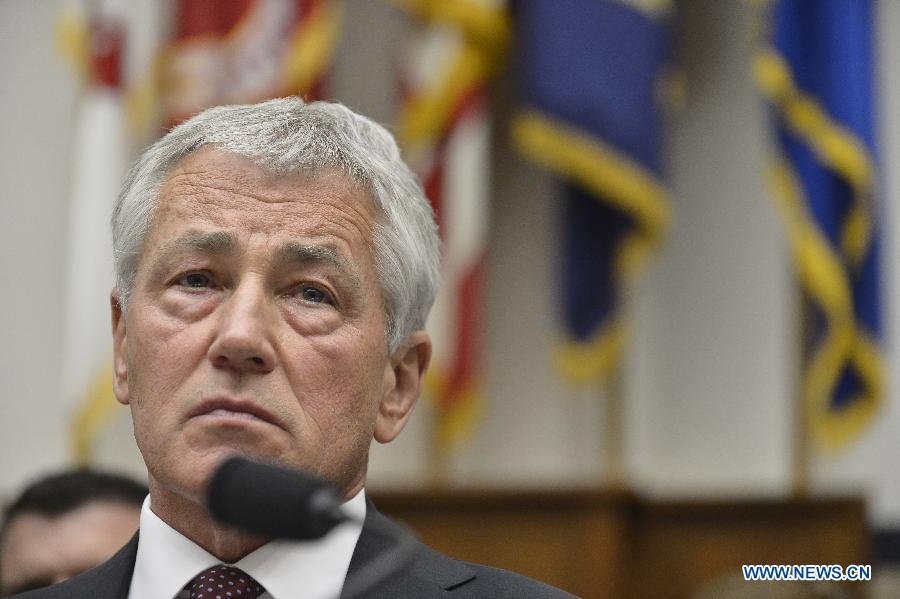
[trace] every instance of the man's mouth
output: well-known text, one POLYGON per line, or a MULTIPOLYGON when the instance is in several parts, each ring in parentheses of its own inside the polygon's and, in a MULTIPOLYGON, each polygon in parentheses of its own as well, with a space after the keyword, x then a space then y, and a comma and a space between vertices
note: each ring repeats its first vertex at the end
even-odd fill
POLYGON ((206 413, 205 415, 212 416, 232 417, 234 418, 265 422, 264 420, 254 415, 247 412, 235 411, 219 408, 206 413))
POLYGON ((268 423, 281 427, 280 422, 266 409, 250 401, 224 397, 215 397, 204 400, 188 413, 189 418, 201 416, 207 416, 268 423))

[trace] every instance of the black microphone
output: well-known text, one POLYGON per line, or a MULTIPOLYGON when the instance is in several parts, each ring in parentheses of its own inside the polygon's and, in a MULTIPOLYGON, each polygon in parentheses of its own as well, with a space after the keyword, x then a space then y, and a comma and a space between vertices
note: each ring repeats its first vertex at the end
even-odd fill
POLYGON ((263 535, 298 540, 314 540, 322 537, 337 525, 350 519, 341 508, 342 502, 338 494, 328 483, 306 472, 253 461, 239 457, 231 457, 219 466, 212 477, 207 490, 207 505, 211 514, 221 521, 263 535))
MULTIPOLYGON (((322 537, 339 523, 355 520, 362 526, 363 522, 352 518, 343 511, 340 496, 328 483, 306 472, 252 461, 241 457, 231 457, 219 466, 213 475, 207 489, 207 507, 212 515, 223 522, 257 533, 276 538, 300 540, 314 540, 322 537)), ((378 585, 400 570, 413 559, 417 545, 415 537, 400 526, 382 518, 366 519, 365 526, 370 533, 392 541, 392 545, 348 575, 341 594, 341 599, 358 599, 366 596, 378 585)))

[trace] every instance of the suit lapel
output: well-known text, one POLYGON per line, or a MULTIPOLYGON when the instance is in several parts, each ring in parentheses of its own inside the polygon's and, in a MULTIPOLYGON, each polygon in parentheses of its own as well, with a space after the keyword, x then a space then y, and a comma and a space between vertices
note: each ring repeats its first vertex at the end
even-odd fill
MULTIPOLYGON (((475 572, 465 564, 449 558, 430 549, 416 540, 416 547, 410 562, 403 569, 380 584, 365 596, 380 599, 403 597, 411 597, 429 599, 449 596, 449 590, 465 584, 475 578, 475 572)), ((389 531, 394 538, 401 536, 408 537, 410 533, 378 512, 371 501, 367 499, 367 511, 363 529, 351 560, 348 572, 348 578, 352 577, 365 565, 378 556, 391 549, 396 542, 381 531, 389 531)))

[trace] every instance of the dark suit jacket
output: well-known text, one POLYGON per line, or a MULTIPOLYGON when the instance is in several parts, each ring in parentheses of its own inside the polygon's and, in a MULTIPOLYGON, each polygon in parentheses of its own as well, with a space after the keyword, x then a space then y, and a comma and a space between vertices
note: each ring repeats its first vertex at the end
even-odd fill
MULTIPOLYGON (((411 562, 396 574, 388 578, 365 596, 377 599, 479 599, 526 599, 572 599, 572 595, 517 574, 489 567, 461 562, 437 552, 414 540, 415 548, 411 562)), ((137 533, 128 544, 106 562, 80 575, 56 585, 14 596, 18 599, 126 599, 129 590, 137 552, 138 538, 137 533)), ((374 530, 392 529, 397 535, 409 535, 405 530, 379 513, 370 502, 367 507, 365 523, 350 564, 348 578, 376 557, 389 550, 393 542, 374 530)))

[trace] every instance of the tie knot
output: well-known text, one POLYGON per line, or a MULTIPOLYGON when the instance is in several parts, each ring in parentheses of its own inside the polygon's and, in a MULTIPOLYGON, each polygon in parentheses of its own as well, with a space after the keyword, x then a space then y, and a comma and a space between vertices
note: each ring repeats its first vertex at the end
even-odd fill
POLYGON ((219 564, 198 574, 186 587, 190 593, 190 599, 257 599, 264 591, 260 584, 250 576, 236 567, 219 564))

